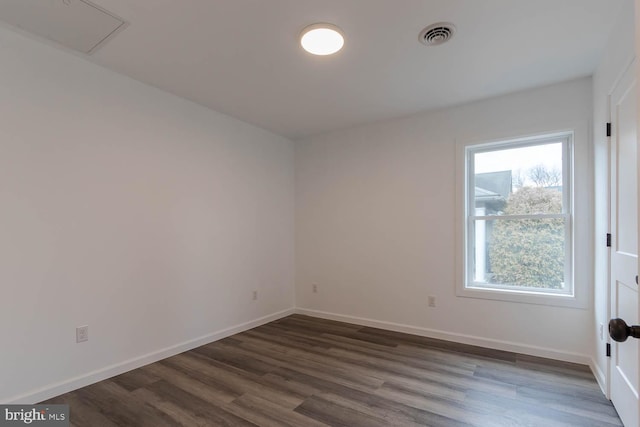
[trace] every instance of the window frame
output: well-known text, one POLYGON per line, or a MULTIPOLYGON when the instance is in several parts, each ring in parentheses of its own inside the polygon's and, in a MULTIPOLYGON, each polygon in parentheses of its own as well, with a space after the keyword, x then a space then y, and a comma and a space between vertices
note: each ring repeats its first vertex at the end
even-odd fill
POLYGON ((576 129, 538 133, 526 136, 478 141, 458 142, 458 163, 459 173, 458 198, 462 205, 456 210, 461 217, 459 222, 461 231, 458 241, 459 273, 456 283, 456 296, 466 297, 579 308, 585 308, 585 302, 580 289, 575 280, 575 263, 576 231, 574 191, 577 178, 574 165, 576 129), (571 289, 566 292, 560 291, 535 289, 505 285, 484 285, 474 281, 474 243, 475 239, 474 222, 479 219, 492 220, 531 219, 539 219, 546 218, 563 218, 565 222, 565 247, 565 279, 571 289), (553 142, 562 142, 563 190, 563 211, 559 214, 521 215, 493 215, 479 216, 475 214, 475 192, 469 189, 475 188, 472 155, 479 153, 514 148, 541 145, 553 142))

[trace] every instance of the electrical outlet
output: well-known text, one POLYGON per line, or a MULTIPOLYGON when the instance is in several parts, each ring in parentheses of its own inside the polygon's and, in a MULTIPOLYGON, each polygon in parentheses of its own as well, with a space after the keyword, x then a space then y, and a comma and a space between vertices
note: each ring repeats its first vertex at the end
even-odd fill
POLYGON ((88 336, 88 325, 84 325, 86 326, 81 326, 76 328, 76 342, 78 343, 88 341, 89 337, 88 336))
POLYGON ((312 284, 312 292, 314 293, 318 293, 318 285, 316 284, 312 284))
POLYGON ((259 291, 255 290, 253 292, 253 299, 254 301, 258 299, 258 292, 259 291))
POLYGON ((428 306, 431 307, 436 307, 436 297, 434 296, 428 296, 428 306))

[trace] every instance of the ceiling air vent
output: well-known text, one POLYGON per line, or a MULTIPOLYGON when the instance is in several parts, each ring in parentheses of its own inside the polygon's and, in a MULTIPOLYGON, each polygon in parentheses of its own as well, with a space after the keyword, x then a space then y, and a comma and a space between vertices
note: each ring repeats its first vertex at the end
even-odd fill
POLYGON ((453 36, 455 32, 455 27, 452 23, 439 22, 431 25, 422 30, 419 36, 419 41, 424 44, 428 46, 433 46, 442 44, 450 40, 453 36))

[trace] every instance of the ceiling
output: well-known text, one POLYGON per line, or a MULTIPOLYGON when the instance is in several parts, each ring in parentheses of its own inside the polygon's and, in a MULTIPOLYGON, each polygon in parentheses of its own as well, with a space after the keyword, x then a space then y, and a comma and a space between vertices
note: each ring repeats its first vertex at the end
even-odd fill
POLYGON ((91 61, 190 100, 293 139, 373 121, 407 115, 593 74, 616 17, 625 0, 224 0, 92 0, 96 4, 128 22, 128 26, 88 57, 91 61), (298 47, 298 34, 305 26, 318 22, 329 22, 341 27, 346 37, 345 48, 335 56, 315 58, 298 47), (449 21, 456 25, 457 31, 452 41, 440 46, 428 47, 418 43, 418 35, 424 27, 437 21, 449 21))

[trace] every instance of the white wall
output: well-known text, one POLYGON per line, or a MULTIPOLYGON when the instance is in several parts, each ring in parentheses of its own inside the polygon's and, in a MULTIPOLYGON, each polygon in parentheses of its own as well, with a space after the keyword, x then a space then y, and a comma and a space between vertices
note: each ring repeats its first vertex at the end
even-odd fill
POLYGON ((590 361, 593 346, 592 317, 592 247, 590 121, 592 115, 591 78, 583 79, 402 119, 382 122, 305 139, 296 143, 296 290, 297 306, 313 314, 403 330, 465 342, 586 363, 590 361), (575 127, 580 131, 576 135, 576 284, 588 301, 586 309, 567 308, 456 297, 455 282, 460 273, 456 268, 456 140, 503 138, 568 128, 575 127), (427 308, 427 295, 437 296, 437 308, 427 308), (318 293, 312 293, 312 283, 318 284, 318 293))
POLYGON ((293 147, 290 141, 113 73, 75 56, 0 28, 0 292, 0 402, 39 400, 165 356, 283 314, 293 308, 294 255, 293 250, 294 215, 293 147), (75 326, 89 325, 89 342, 75 344, 75 326), (252 290, 259 290, 259 300, 252 301, 252 290))
POLYGON ((593 86, 594 106, 593 119, 595 182, 594 192, 595 232, 596 243, 595 247, 594 298, 595 315, 591 330, 594 332, 596 377, 606 391, 606 374, 608 367, 608 361, 606 357, 607 327, 609 316, 608 262, 609 252, 604 243, 604 237, 609 230, 608 156, 609 152, 608 140, 605 135, 605 124, 610 120, 609 107, 609 96, 612 92, 617 81, 631 63, 634 57, 634 5, 632 0, 624 0, 624 5, 613 32, 608 41, 606 51, 593 77, 593 86), (601 323, 606 332, 601 340, 598 329, 601 323))

